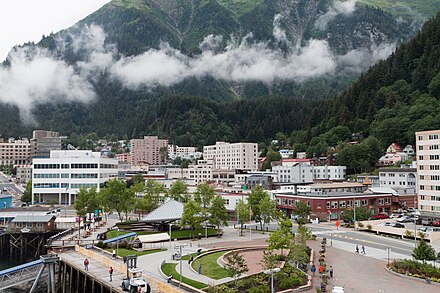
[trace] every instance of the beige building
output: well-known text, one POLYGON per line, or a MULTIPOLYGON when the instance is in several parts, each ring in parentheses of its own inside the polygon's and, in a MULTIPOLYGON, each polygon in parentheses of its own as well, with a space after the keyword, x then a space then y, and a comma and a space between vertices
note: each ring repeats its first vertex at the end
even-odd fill
POLYGON ((257 143, 236 143, 218 142, 214 145, 208 146, 203 147, 203 157, 206 161, 212 159, 214 162, 214 169, 229 169, 252 170, 258 170, 258 156, 259 156, 257 143))
POLYGON ((19 183, 26 183, 30 180, 32 179, 32 165, 30 164, 26 164, 22 165, 15 165, 16 171, 16 178, 19 183))
POLYGON ((15 138, 9 138, 7 142, 0 141, 0 164, 5 165, 18 165, 25 164, 29 163, 30 157, 30 152, 31 146, 29 140, 25 138, 18 140, 13 139, 15 138))
POLYGON ((419 206, 419 210, 436 212, 440 213, 440 130, 434 130, 432 131, 416 132, 417 171, 419 206))
POLYGON ((144 139, 134 139, 130 140, 131 150, 130 152, 132 164, 146 163, 152 165, 157 165, 166 162, 167 156, 168 140, 164 139, 160 139, 156 136, 144 136, 144 139))

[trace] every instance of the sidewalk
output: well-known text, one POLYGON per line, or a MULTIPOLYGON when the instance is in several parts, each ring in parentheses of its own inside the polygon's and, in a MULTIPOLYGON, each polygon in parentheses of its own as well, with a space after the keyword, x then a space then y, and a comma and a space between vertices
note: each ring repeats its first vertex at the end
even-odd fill
MULTIPOLYGON (((354 252, 355 246, 338 241, 333 240, 333 246, 330 246, 329 240, 327 240, 326 257, 327 266, 332 265, 334 270, 334 278, 329 280, 327 290, 330 290, 333 285, 344 286, 346 291, 352 293, 369 293, 373 292, 392 293, 398 292, 401 293, 409 293, 418 292, 429 293, 440 292, 440 286, 426 284, 421 281, 420 282, 403 278, 390 274, 385 269, 386 261, 386 253, 378 249, 370 248, 366 246, 366 255, 360 254, 354 252)), ((314 260, 315 265, 318 266, 319 251, 321 243, 319 237, 317 241, 310 241, 309 244, 315 251, 314 260)), ((316 292, 316 288, 320 286, 320 278, 316 272, 312 280, 312 289, 306 292, 316 292)), ((391 254, 389 259, 400 258, 400 254, 391 254)))

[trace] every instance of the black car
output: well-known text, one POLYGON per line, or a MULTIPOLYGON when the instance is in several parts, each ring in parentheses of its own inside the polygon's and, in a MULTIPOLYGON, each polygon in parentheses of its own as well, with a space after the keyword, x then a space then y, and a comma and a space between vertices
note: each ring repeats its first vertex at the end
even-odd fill
POLYGON ((405 225, 401 223, 395 222, 396 223, 392 223, 391 226, 392 227, 401 228, 405 228, 405 225))

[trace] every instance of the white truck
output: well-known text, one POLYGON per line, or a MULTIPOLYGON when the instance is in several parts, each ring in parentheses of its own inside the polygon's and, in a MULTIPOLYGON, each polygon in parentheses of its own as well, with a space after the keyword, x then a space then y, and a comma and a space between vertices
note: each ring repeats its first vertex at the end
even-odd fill
POLYGON ((128 270, 128 277, 123 278, 122 284, 121 286, 123 291, 128 291, 131 293, 143 292, 144 293, 150 293, 151 289, 149 285, 143 280, 142 275, 142 270, 134 268, 132 268, 128 270))

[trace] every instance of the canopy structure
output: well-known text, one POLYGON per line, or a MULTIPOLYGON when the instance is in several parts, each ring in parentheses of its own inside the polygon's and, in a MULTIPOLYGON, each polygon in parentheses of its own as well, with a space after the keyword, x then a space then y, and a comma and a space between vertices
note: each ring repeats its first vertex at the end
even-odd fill
POLYGON ((136 233, 134 232, 130 232, 132 233, 125 234, 112 238, 108 239, 102 242, 105 243, 110 243, 123 240, 124 239, 136 236, 136 233))
POLYGON ((183 204, 180 202, 174 200, 170 200, 156 209, 145 216, 140 222, 155 224, 153 223, 162 224, 168 223, 182 219, 183 211, 183 204))
POLYGON ((158 242, 169 241, 170 239, 170 235, 167 233, 156 233, 154 234, 144 235, 140 235, 136 237, 135 241, 143 244, 146 243, 154 243, 158 242))

